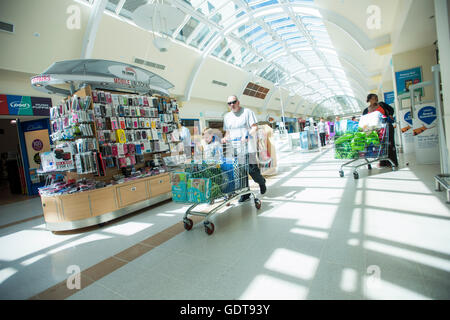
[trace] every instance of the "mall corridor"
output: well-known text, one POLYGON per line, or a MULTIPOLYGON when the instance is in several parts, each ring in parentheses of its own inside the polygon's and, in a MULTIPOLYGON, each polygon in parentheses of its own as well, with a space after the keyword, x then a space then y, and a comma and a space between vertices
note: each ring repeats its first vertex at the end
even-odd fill
MULTIPOLYGON (((300 153, 289 150, 286 141, 278 140, 279 163, 278 174, 268 180, 268 193, 261 197, 263 207, 257 212, 251 201, 226 208, 213 219, 216 229, 212 236, 206 235, 200 222, 189 231, 184 231, 181 221, 187 206, 170 202, 159 205, 84 232, 51 233, 46 230, 42 217, 0 228, 0 299, 184 299, 188 300, 233 299, 447 299, 450 295, 450 234, 450 215, 444 194, 435 192, 432 177, 438 170, 438 166, 405 164, 402 158, 400 170, 393 172, 387 169, 360 170, 360 180, 354 180, 349 171, 342 179, 337 172, 343 160, 334 160, 333 147, 329 145, 318 152, 300 153), (81 290, 69 290, 65 280, 74 271, 67 270, 70 265, 80 266, 81 274, 81 290)), ((39 198, 10 205, 2 214, 2 225, 13 222, 7 218, 15 211, 28 209, 30 216, 38 216, 39 198)))

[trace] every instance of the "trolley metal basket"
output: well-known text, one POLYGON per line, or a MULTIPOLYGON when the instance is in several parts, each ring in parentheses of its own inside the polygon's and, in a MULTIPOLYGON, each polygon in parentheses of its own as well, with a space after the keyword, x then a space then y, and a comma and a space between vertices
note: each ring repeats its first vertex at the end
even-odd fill
POLYGON ((376 130, 372 131, 371 135, 375 134, 379 139, 367 139, 368 133, 361 132, 359 133, 355 133, 353 137, 347 141, 337 144, 335 140, 335 158, 340 159, 352 159, 341 165, 339 172, 340 176, 344 177, 343 167, 353 167, 353 176, 355 180, 359 178, 358 168, 367 165, 370 171, 372 168, 371 163, 379 161, 389 161, 391 165, 392 170, 395 171, 396 167, 388 155, 389 147, 389 134, 394 134, 389 132, 389 127, 385 122, 382 127, 376 130), (361 163, 357 163, 355 166, 349 166, 353 163, 357 162, 359 160, 365 160, 361 163), (360 136, 366 134, 366 138, 360 136))
POLYGON ((261 206, 261 202, 250 189, 248 180, 249 170, 249 157, 247 144, 240 141, 234 141, 223 145, 224 157, 223 161, 209 161, 206 159, 200 163, 194 163, 186 164, 183 172, 173 173, 171 179, 173 200, 177 202, 188 203, 192 203, 184 215, 183 219, 185 230, 191 230, 193 226, 193 222, 189 215, 205 216, 204 222, 205 232, 210 236, 214 231, 214 225, 210 220, 211 216, 218 212, 222 208, 229 205, 232 200, 244 195, 249 195, 253 197, 255 206, 259 210, 261 206), (197 210, 200 204, 206 204, 210 207, 209 210, 197 210))

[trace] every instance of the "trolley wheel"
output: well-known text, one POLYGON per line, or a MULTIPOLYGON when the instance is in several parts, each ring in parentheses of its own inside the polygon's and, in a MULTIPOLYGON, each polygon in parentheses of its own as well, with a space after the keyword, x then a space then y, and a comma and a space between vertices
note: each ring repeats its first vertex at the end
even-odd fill
POLYGON ((340 177, 344 177, 344 171, 342 170, 339 171, 340 177))
POLYGON ((256 197, 254 201, 255 205, 256 209, 258 209, 258 211, 261 207, 261 201, 258 199, 256 197))
POLYGON ((368 164, 368 170, 372 170, 372 168, 371 164, 368 164))
POLYGON ((205 232, 209 235, 211 235, 214 231, 214 224, 211 222, 206 225, 205 226, 205 232))
POLYGON ((193 225, 193 221, 191 219, 187 218, 188 219, 184 220, 184 228, 189 231, 190 230, 192 229, 193 225))
POLYGON ((358 172, 353 172, 354 179, 359 179, 359 175, 358 172))

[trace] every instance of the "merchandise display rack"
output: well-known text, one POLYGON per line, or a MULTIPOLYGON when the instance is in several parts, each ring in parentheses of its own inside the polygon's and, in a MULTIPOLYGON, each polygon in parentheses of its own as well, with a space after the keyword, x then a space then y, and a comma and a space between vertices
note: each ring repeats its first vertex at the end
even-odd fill
POLYGON ((164 159, 172 154, 180 154, 184 152, 180 148, 178 107, 175 99, 155 94, 151 96, 108 90, 93 90, 90 85, 85 85, 66 99, 58 106, 52 108, 51 117, 53 151, 42 155, 42 168, 39 173, 53 176, 64 175, 64 182, 59 182, 59 188, 54 188, 58 183, 41 188, 40 192, 47 229, 53 231, 73 230, 106 222, 140 209, 171 198, 170 177, 164 159), (73 136, 74 128, 79 128, 82 124, 90 135, 73 136), (86 118, 81 121, 77 121, 81 116, 86 118), (82 107, 74 110, 73 106, 82 107), (64 113, 62 108, 68 108, 64 113))

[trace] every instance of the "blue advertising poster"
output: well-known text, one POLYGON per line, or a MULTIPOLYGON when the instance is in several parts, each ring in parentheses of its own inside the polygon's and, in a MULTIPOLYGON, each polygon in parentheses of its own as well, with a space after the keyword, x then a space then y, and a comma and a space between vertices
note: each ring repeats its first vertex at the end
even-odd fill
POLYGON ((50 142, 49 137, 50 133, 50 129, 49 119, 42 119, 38 120, 35 120, 23 122, 19 120, 18 123, 19 138, 21 146, 25 177, 28 193, 28 195, 38 195, 38 188, 43 186, 46 182, 40 182, 40 178, 37 174, 37 170, 40 165, 40 160, 39 153, 41 152, 50 151, 50 142))
POLYGON ((434 103, 429 103, 416 106, 415 116, 413 119, 413 132, 416 155, 416 160, 418 164, 432 164, 439 163, 440 159, 438 141, 438 132, 436 118, 436 109, 434 103))
POLYGON ((32 106, 30 97, 25 96, 7 95, 7 100, 9 112, 10 115, 27 115, 32 116, 33 114, 32 106))
POLYGON ((384 102, 387 104, 392 106, 392 103, 393 105, 395 99, 394 92, 395 91, 390 91, 392 92, 385 92, 384 95, 384 102))
MULTIPOLYGON (((397 94, 400 95, 409 92, 409 87, 410 85, 422 82, 422 76, 421 67, 417 67, 411 69, 395 72, 396 83, 397 89, 397 94)), ((420 89, 420 95, 423 96, 423 89, 420 89)))
POLYGON ((52 107, 52 102, 51 98, 36 97, 13 95, 8 95, 0 94, 0 115, 13 115, 36 116, 49 116, 50 112, 50 108, 52 107))

